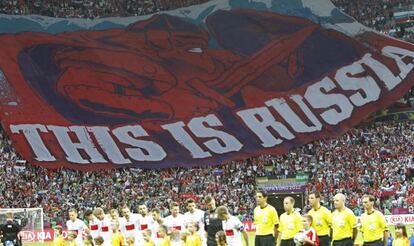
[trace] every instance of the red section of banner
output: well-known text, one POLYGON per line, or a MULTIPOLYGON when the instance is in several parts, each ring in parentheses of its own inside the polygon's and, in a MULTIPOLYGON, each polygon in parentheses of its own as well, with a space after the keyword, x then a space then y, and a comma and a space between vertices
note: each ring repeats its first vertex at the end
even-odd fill
POLYGON ((306 19, 250 9, 225 11, 217 9, 206 18, 205 25, 197 25, 181 18, 165 14, 157 15, 122 28, 99 31, 81 31, 57 34, 27 32, 0 36, 0 61, 2 93, 0 101, 3 124, 16 149, 29 162, 51 168, 63 166, 85 170, 103 168, 132 166, 148 168, 160 168, 178 166, 212 165, 265 153, 282 154, 292 148, 317 139, 338 136, 370 114, 400 98, 414 83, 414 46, 369 32, 352 37, 331 29, 327 29, 306 19))

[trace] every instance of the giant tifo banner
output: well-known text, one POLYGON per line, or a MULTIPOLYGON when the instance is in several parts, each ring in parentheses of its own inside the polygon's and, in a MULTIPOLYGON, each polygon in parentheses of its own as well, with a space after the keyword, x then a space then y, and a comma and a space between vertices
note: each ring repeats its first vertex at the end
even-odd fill
POLYGON ((204 4, 148 16, 91 20, 75 19, 57 19, 39 16, 16 16, 0 15, 0 108, 3 127, 19 153, 31 163, 52 168, 63 166, 86 170, 124 166, 133 166, 143 168, 161 168, 179 166, 211 165, 267 153, 278 154, 286 153, 289 149, 318 139, 338 136, 374 112, 400 98, 414 83, 414 46, 379 34, 361 25, 340 11, 328 0, 213 0, 204 4))

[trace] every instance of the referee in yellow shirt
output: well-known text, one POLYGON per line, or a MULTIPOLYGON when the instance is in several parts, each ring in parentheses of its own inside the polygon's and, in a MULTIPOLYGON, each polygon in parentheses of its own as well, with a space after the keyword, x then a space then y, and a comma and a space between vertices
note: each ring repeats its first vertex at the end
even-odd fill
POLYGON ((360 231, 362 232, 364 241, 364 246, 386 246, 388 238, 388 229, 386 221, 384 215, 379 211, 374 208, 375 197, 371 195, 363 195, 363 205, 365 212, 361 215, 360 220, 361 227, 360 231))
POLYGON ((294 206, 295 202, 293 197, 288 196, 284 198, 284 210, 287 211, 280 216, 280 224, 278 229, 280 233, 279 232, 280 242, 280 246, 295 246, 295 243, 293 239, 296 234, 302 229, 302 217, 299 212, 295 211, 294 206))
POLYGON ((311 206, 311 210, 307 213, 312 216, 313 220, 312 226, 315 230, 319 239, 319 246, 330 246, 331 242, 330 233, 332 221, 332 214, 330 210, 320 204, 320 192, 314 191, 309 193, 308 198, 309 205, 311 206))
POLYGON ((334 203, 335 209, 332 215, 332 239, 333 241, 332 246, 353 246, 354 241, 357 235, 357 219, 353 212, 349 208, 345 207, 345 195, 339 193, 334 196, 334 203))
POLYGON ((267 203, 267 193, 264 191, 256 191, 256 201, 258 206, 254 210, 254 223, 256 228, 255 237, 255 246, 275 246, 277 237, 278 237, 278 233, 277 229, 279 224, 279 220, 277 212, 274 207, 267 203))

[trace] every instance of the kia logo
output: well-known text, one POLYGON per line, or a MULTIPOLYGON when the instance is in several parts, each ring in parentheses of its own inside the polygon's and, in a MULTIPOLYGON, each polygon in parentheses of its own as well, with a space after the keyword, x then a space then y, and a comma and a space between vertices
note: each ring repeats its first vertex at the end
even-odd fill
POLYGON ((390 222, 393 224, 402 223, 403 221, 403 217, 401 216, 393 216, 390 218, 390 222))
POLYGON ((21 233, 20 233, 22 236, 22 240, 26 242, 31 242, 35 241, 35 233, 30 231, 21 231, 21 233))

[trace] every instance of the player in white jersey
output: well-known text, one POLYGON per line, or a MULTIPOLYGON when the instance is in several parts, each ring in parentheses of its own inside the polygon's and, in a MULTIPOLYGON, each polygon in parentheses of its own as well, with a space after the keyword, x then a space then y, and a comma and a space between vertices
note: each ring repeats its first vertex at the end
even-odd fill
POLYGON ((134 238, 134 245, 139 245, 138 242, 137 237, 139 233, 139 220, 141 216, 137 214, 131 213, 129 207, 127 206, 123 206, 121 210, 123 217, 119 219, 120 221, 120 229, 125 241, 126 241, 127 238, 132 237, 134 238))
POLYGON ((148 229, 152 230, 154 222, 152 215, 148 212, 148 209, 146 205, 144 204, 142 204, 138 206, 138 212, 141 216, 140 221, 140 228, 141 232, 147 229, 148 229))
POLYGON ((159 235, 160 226, 164 225, 164 221, 161 214, 161 210, 157 208, 155 208, 151 210, 151 214, 153 218, 154 222, 153 227, 153 234, 152 236, 154 241, 157 246, 160 240, 160 233, 159 235))
POLYGON ((187 228, 190 223, 194 223, 198 224, 199 229, 197 233, 201 238, 202 240, 202 245, 206 245, 206 236, 204 228, 204 211, 200 210, 201 209, 196 208, 196 204, 194 200, 189 198, 186 202, 187 208, 188 211, 184 214, 185 221, 185 225, 187 228))
POLYGON ((185 220, 185 226, 187 226, 191 223, 196 223, 198 224, 200 229, 199 231, 204 231, 204 211, 200 210, 201 209, 196 208, 196 204, 194 200, 192 199, 188 199, 186 202, 187 206, 186 206, 188 211, 184 214, 185 220))
POLYGON ((98 207, 99 208, 94 209, 93 213, 94 215, 97 219, 100 225, 100 235, 104 240, 104 246, 111 246, 111 237, 112 233, 111 228, 111 221, 110 217, 106 216, 103 209, 98 207))
POLYGON ((92 237, 94 239, 99 236, 100 232, 100 223, 97 218, 93 215, 93 211, 90 209, 89 209, 85 211, 84 215, 88 222, 88 226, 90 233, 90 234, 92 237))
POLYGON ((138 212, 140 216, 139 221, 139 231, 138 240, 141 242, 143 242, 143 232, 148 229, 151 230, 151 235, 155 234, 153 230, 154 225, 154 221, 152 216, 148 211, 148 209, 146 205, 144 204, 140 204, 138 207, 138 212))
POLYGON ((223 231, 224 231, 226 235, 226 239, 228 246, 243 246, 242 239, 242 235, 245 241, 246 245, 247 246, 248 246, 248 235, 242 223, 237 217, 230 215, 229 211, 228 211, 227 207, 223 206, 219 206, 216 211, 217 215, 218 218, 222 220, 223 231))
POLYGON ((83 246, 83 232, 89 233, 89 230, 86 224, 81 220, 77 218, 78 215, 77 210, 72 208, 72 209, 69 210, 69 219, 66 223, 66 226, 69 232, 72 232, 76 234, 77 236, 75 240, 78 245, 79 246, 83 246))
POLYGON ((164 221, 164 224, 168 229, 171 234, 171 246, 180 245, 181 245, 182 242, 180 238, 180 234, 185 228, 184 222, 184 217, 183 215, 179 213, 179 204, 175 202, 172 202, 170 206, 170 211, 171 215, 167 216, 164 221))

